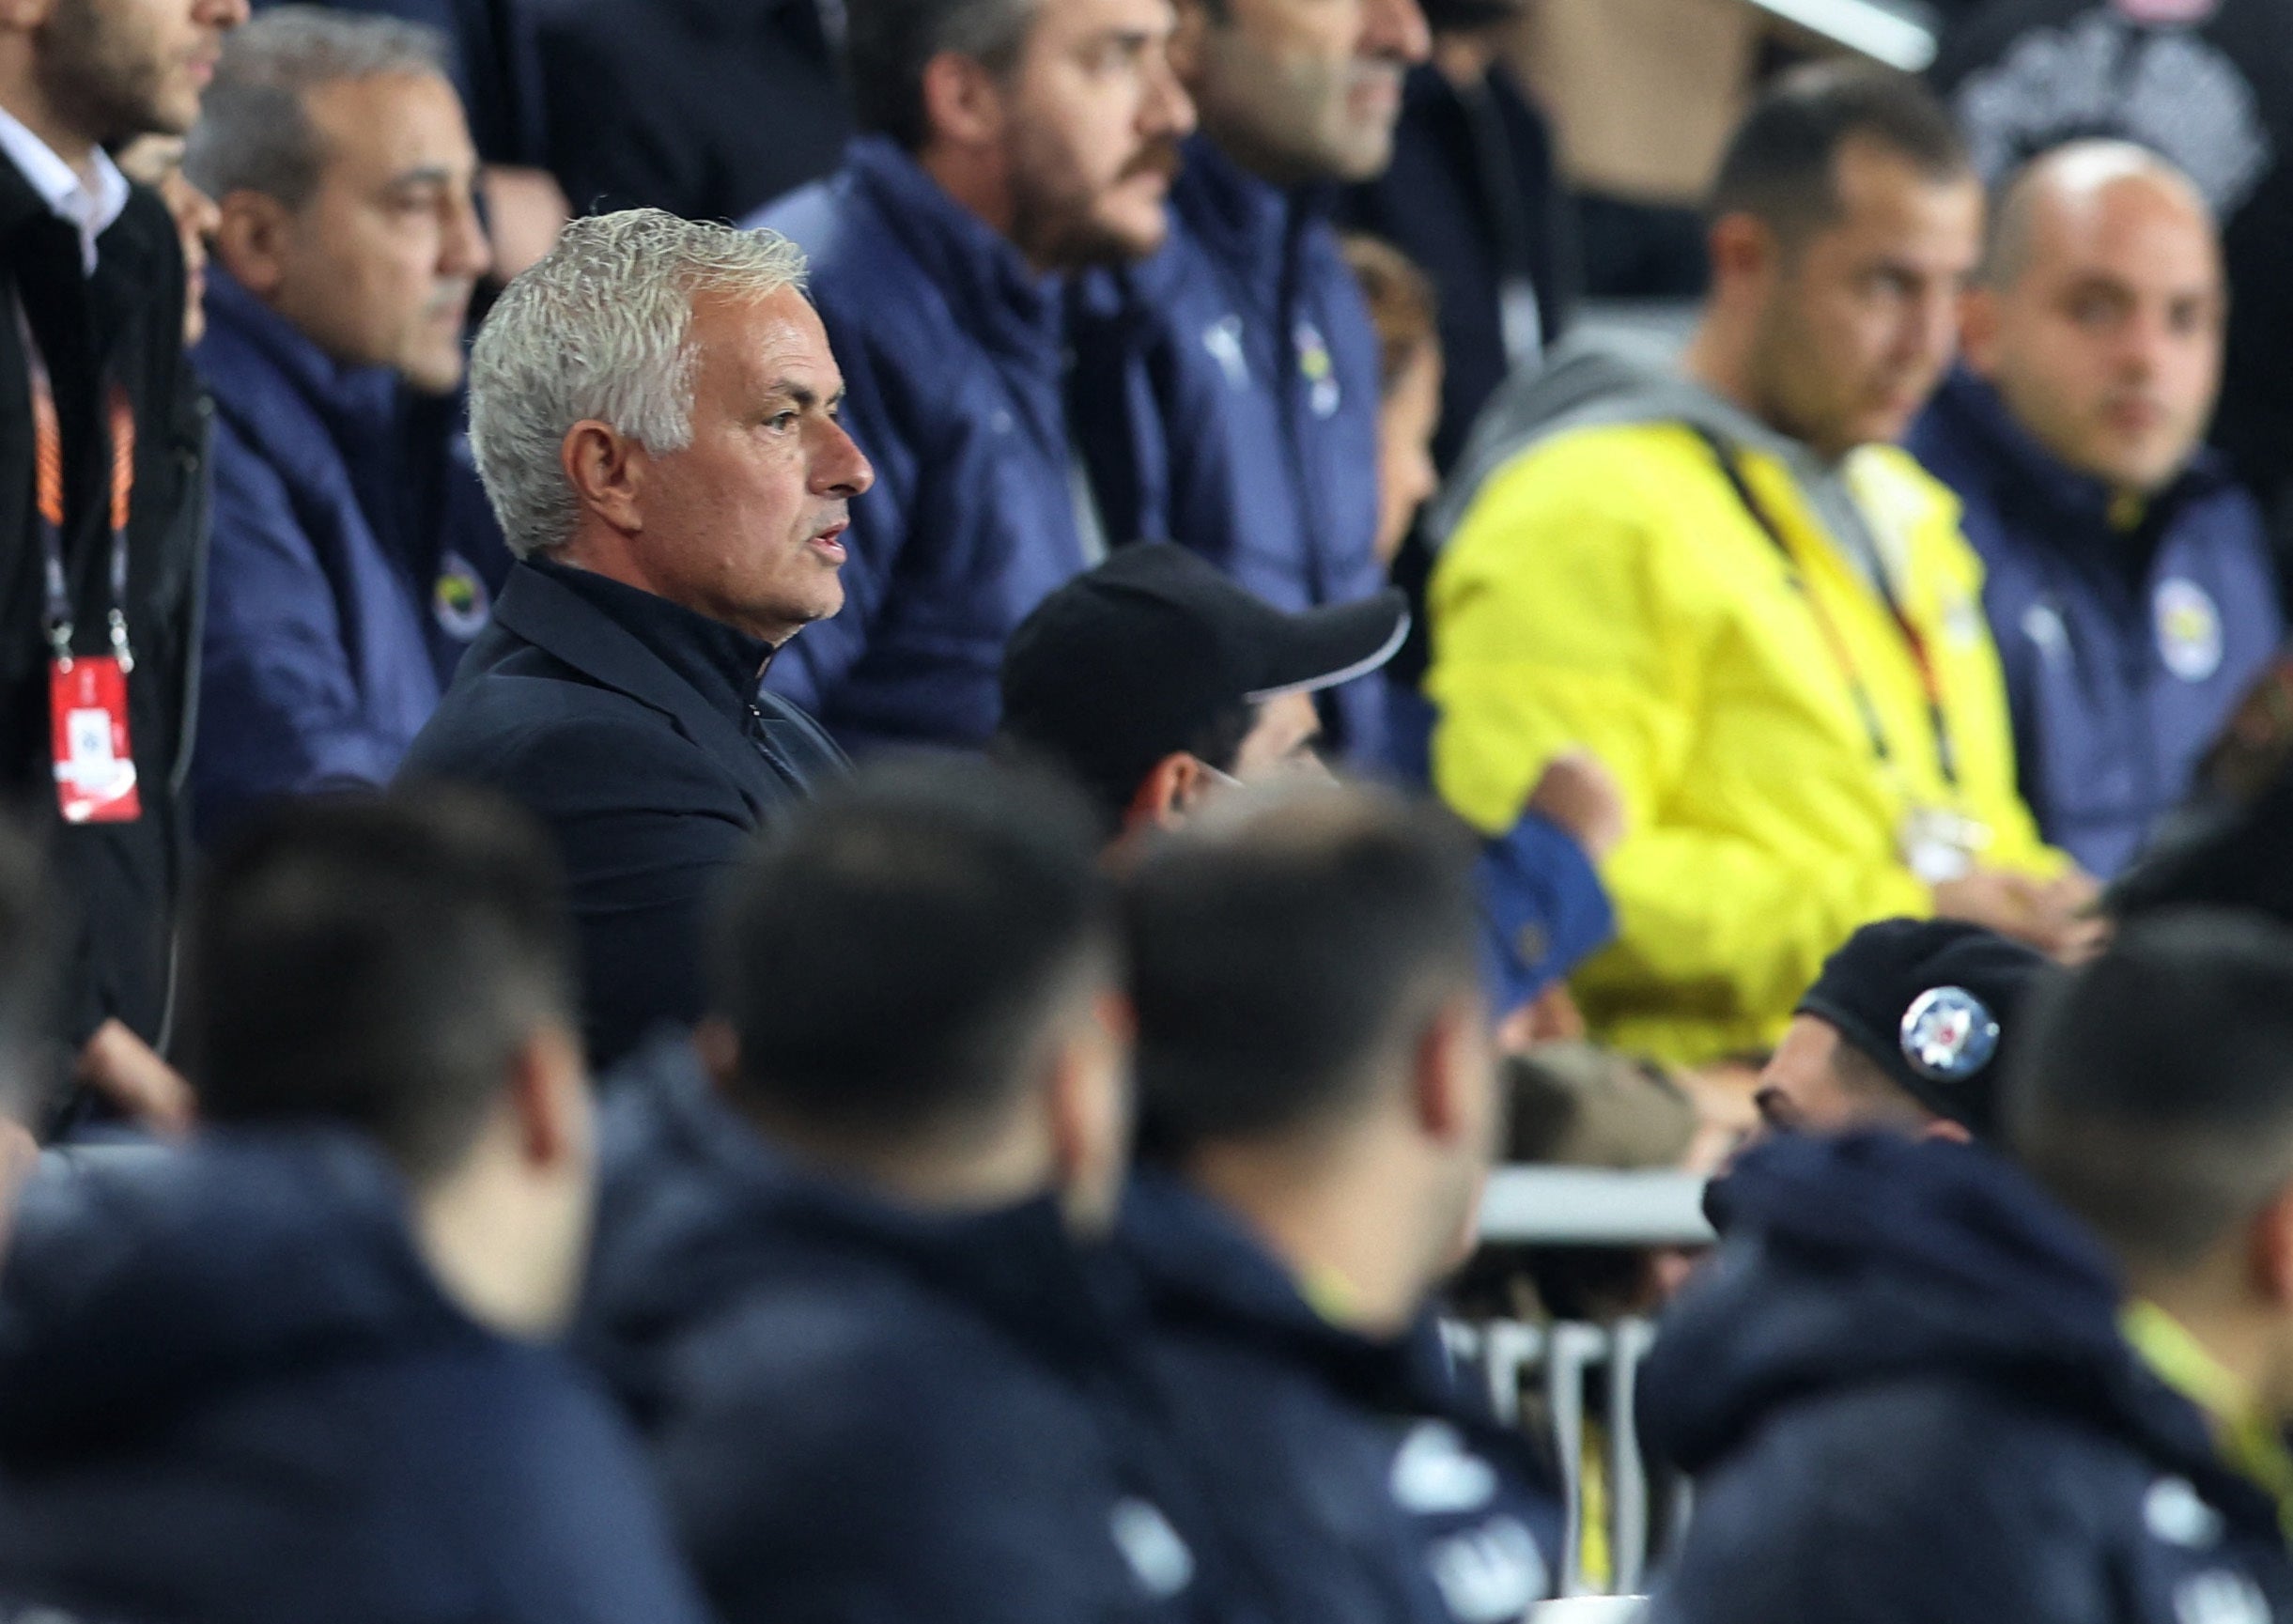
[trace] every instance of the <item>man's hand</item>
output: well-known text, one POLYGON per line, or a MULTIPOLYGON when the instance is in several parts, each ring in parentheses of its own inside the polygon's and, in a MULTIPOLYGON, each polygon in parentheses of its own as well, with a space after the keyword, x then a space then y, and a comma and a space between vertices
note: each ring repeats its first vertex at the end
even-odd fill
POLYGON ((2049 883, 2004 871, 1979 869, 1933 888, 1936 916, 1981 924, 2067 962, 2078 963, 2099 951, 2107 935, 2108 923, 2092 910, 2099 890, 2091 877, 2075 869, 2049 883))
POLYGON ((1578 750, 1562 753, 1551 760, 1528 798, 1526 810, 1548 818, 1577 841, 1595 863, 1599 862, 1621 841, 1626 827, 1621 792, 1606 767, 1590 752, 1578 750))
POLYGON ((77 1058, 73 1079, 111 1102, 138 1125, 164 1137, 178 1137, 190 1132, 195 1118, 195 1103, 189 1083, 127 1027, 111 1018, 93 1034, 77 1058))

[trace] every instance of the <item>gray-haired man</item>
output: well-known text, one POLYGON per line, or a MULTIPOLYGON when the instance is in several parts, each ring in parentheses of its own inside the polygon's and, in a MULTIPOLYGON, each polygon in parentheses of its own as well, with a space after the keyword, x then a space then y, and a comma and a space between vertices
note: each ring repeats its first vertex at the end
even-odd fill
POLYGON ((586 1026, 594 1060, 608 1064, 660 1022, 690 1023, 702 1011, 699 933, 710 884, 768 813, 844 771, 843 756, 813 719, 758 687, 773 650, 801 626, 839 610, 848 503, 873 483, 873 470, 836 420, 844 380, 802 286, 803 256, 786 240, 639 209, 576 222, 550 255, 514 281, 488 317, 472 355, 472 438, 481 473, 518 563, 482 636, 410 755, 406 770, 494 785, 531 808, 559 837, 582 940, 586 1026))
POLYGON ((218 202, 207 336, 194 357, 217 403, 213 547, 204 644, 208 708, 193 771, 196 821, 209 839, 256 802, 285 794, 388 781, 486 618, 487 599, 509 563, 461 441, 462 335, 473 287, 491 259, 473 202, 478 162, 438 33, 412 23, 306 6, 270 8, 230 39, 185 154, 185 176, 218 202))

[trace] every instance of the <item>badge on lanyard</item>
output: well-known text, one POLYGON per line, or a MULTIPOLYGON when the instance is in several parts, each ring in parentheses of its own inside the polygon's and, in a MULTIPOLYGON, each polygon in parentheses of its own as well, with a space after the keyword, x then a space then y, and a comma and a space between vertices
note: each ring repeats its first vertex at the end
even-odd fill
POLYGON ((73 824, 133 822, 140 816, 139 788, 128 728, 126 674, 116 656, 58 657, 51 663, 51 703, 54 760, 60 811, 65 821, 73 824))
POLYGON ((141 817, 139 788, 129 729, 127 678, 135 667, 124 611, 135 434, 132 405, 124 390, 115 383, 108 394, 111 449, 109 612, 110 653, 97 657, 74 654, 71 595, 64 558, 64 447, 52 383, 25 323, 36 442, 36 521, 40 535, 47 602, 46 628, 51 646, 50 679, 52 754, 60 814, 70 824, 134 822, 141 817))

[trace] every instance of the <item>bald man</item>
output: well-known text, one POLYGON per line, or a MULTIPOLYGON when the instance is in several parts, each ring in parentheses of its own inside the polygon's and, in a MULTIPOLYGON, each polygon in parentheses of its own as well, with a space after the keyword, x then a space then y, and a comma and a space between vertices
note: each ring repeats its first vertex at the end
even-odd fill
POLYGON ((2203 442, 2220 383, 2227 298, 2215 222, 2189 179, 2159 156, 2125 143, 2084 140, 2037 158, 2002 193, 1985 264, 1964 307, 1964 363, 1913 429, 1909 448, 1964 502, 1964 529, 1988 565, 1984 602, 2006 667, 2022 792, 2047 838, 2104 879, 2122 870, 2189 786, 2195 762, 2283 637, 2259 509, 2203 442))

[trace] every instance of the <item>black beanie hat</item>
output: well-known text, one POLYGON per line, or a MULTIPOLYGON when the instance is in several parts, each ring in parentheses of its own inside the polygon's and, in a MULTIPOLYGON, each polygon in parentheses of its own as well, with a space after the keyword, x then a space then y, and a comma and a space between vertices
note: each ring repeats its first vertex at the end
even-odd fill
POLYGON ((1919 1104, 1986 1139, 1993 1134, 1999 1082, 2010 1053, 2017 1018, 2030 994, 2058 970, 2045 955, 1979 925, 1956 920, 1895 919, 1866 925, 1830 957, 1794 1012, 1825 1019, 1919 1104))

